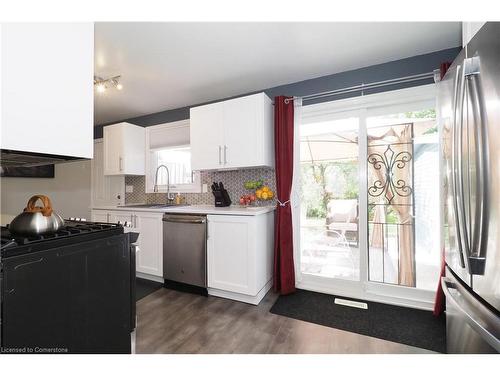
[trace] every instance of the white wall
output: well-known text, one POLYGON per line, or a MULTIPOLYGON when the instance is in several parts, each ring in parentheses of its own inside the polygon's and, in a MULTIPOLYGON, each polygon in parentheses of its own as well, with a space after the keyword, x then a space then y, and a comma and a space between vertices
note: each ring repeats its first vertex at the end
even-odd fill
POLYGON ((21 212, 26 205, 27 201, 32 195, 39 194, 47 195, 51 199, 54 210, 60 214, 63 218, 74 217, 82 217, 90 220, 91 190, 91 162, 89 160, 75 162, 56 164, 55 169, 55 178, 7 178, 5 177, 0 179, 1 196, 1 204, 0 209, 2 225, 8 224, 13 218, 21 212))
POLYGON ((486 22, 462 22, 462 46, 465 47, 465 46, 474 36, 479 30, 486 22))

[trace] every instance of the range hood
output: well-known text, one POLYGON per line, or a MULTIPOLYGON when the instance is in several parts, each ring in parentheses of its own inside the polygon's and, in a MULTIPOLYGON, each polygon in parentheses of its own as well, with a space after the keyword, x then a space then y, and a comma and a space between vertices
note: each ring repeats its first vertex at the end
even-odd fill
POLYGON ((19 151, 1 149, 0 158, 0 165, 2 168, 9 167, 31 167, 42 166, 83 159, 82 158, 67 156, 55 155, 38 153, 19 151))
POLYGON ((0 23, 0 54, 1 58, 0 81, 1 106, 0 111, 0 168, 39 167, 80 159, 89 159, 93 158, 94 128, 94 86, 92 77, 94 72, 94 26, 93 22, 65 23, 0 23), (64 84, 54 84, 54 77, 60 77, 64 84))

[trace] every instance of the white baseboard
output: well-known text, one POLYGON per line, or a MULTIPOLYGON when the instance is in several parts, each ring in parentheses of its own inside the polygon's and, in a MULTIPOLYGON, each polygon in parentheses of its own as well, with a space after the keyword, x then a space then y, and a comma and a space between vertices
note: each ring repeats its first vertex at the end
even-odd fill
POLYGON ((136 277, 139 278, 145 279, 157 282, 164 283, 164 279, 162 277, 154 275, 147 274, 139 272, 136 272, 136 277))
POLYGON ((248 295, 211 288, 207 288, 209 295, 223 298, 230 299, 254 305, 258 305, 260 302, 271 288, 273 284, 273 280, 271 278, 266 285, 254 296, 248 295))

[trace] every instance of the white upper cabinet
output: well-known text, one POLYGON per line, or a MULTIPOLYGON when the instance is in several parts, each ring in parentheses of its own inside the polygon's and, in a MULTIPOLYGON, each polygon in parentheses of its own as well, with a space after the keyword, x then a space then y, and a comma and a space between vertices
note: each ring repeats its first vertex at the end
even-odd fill
POLYGON ((273 107, 271 99, 265 93, 260 93, 248 96, 192 108, 190 112, 190 134, 193 170, 230 169, 256 167, 274 167, 274 144, 273 107))
POLYGON ((125 196, 125 180, 124 176, 104 176, 104 163, 103 140, 99 139, 94 141, 94 156, 91 162, 92 173, 91 177, 92 201, 92 207, 107 206, 116 206, 123 205, 125 196))
POLYGON ((1 149, 49 154, 82 158, 92 158, 93 152, 93 79, 94 61, 93 57, 94 39, 93 23, 5 23, 0 26, 0 47, 1 66, 0 85, 2 106, 1 111, 1 149))
POLYGON ((104 151, 104 175, 145 175, 145 128, 124 122, 103 127, 104 151))
POLYGON ((204 170, 208 169, 221 168, 222 158, 223 131, 222 124, 222 103, 217 103, 193 108, 190 111, 190 137, 191 159, 192 170, 204 170))

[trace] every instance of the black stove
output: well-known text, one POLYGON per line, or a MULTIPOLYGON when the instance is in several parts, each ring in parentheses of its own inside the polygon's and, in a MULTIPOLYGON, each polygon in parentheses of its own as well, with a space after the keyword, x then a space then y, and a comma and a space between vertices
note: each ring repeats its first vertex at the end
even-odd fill
POLYGON ((34 353, 36 348, 61 350, 53 353, 131 353, 131 332, 135 327, 135 248, 132 244, 137 241, 138 233, 126 232, 121 224, 100 223, 69 219, 59 231, 46 235, 30 237, 15 236, 10 233, 8 226, 1 228, 0 277, 0 352, 6 348, 13 353, 22 348, 34 353))
POLYGON ((79 220, 66 219, 65 224, 61 229, 54 233, 30 237, 16 236, 10 233, 8 226, 1 227, 1 257, 6 258, 12 256, 41 251, 61 246, 68 245, 81 241, 85 241, 108 237, 117 234, 123 234, 123 226, 119 224, 90 222, 79 220))

